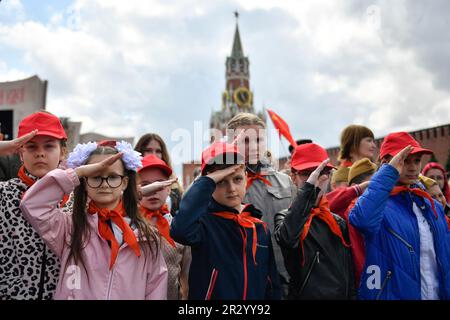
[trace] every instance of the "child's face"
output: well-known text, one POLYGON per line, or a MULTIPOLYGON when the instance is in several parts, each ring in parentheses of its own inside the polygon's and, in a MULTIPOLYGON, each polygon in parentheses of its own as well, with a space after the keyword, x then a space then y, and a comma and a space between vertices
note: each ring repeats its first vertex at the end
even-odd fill
POLYGON ((27 171, 35 177, 40 178, 50 171, 56 169, 64 156, 60 141, 57 139, 49 136, 39 135, 27 142, 22 148, 20 152, 20 156, 27 171))
POLYGON ((243 164, 240 169, 233 174, 226 177, 220 181, 216 184, 216 188, 213 194, 213 198, 219 203, 226 206, 237 209, 240 212, 241 205, 246 193, 246 173, 243 164))
POLYGON ((441 189, 445 188, 444 187, 445 179, 443 174, 441 170, 432 168, 434 169, 429 169, 426 175, 428 177, 436 181, 441 189))
POLYGON ((421 167, 421 159, 422 155, 420 154, 412 154, 414 155, 410 155, 404 160, 404 165, 401 171, 399 180, 401 184, 406 185, 410 185, 417 182, 419 175, 421 167))
MULTIPOLYGON (((170 186, 153 194, 146 197, 143 197, 140 203, 142 206, 150 210, 157 210, 161 208, 165 204, 166 200, 170 193, 170 186)), ((154 168, 147 168, 139 172, 139 176, 141 181, 141 187, 158 181, 164 181, 169 179, 169 177, 163 173, 160 169, 154 168)))
POLYGON ((160 159, 162 159, 162 148, 160 144, 157 140, 151 140, 145 147, 143 150, 143 154, 142 156, 144 157, 148 155, 152 154, 159 158, 160 159))
POLYGON ((297 190, 298 189, 302 188, 305 184, 311 173, 312 173, 313 169, 309 170, 295 171, 291 171, 291 176, 293 183, 297 186, 297 190))
POLYGON ((258 125, 246 125, 237 128, 235 133, 235 137, 239 135, 243 130, 245 139, 244 138, 242 142, 238 142, 238 146, 240 153, 245 156, 245 162, 249 164, 257 164, 258 160, 262 159, 266 151, 265 133, 265 129, 258 125))
POLYGON ((440 185, 434 184, 429 190, 428 188, 428 192, 432 198, 438 201, 445 207, 447 203, 446 204, 446 199, 442 192, 442 191, 439 186, 440 185))
MULTIPOLYGON (((86 188, 88 196, 96 205, 102 208, 114 209, 122 198, 123 192, 127 187, 128 183, 128 177, 124 176, 124 167, 122 161, 117 161, 101 172, 98 176, 86 178, 86 188), (108 177, 108 180, 101 180, 101 177, 105 178, 108 177)), ((87 164, 97 163, 111 156, 112 155, 93 155, 87 164)))

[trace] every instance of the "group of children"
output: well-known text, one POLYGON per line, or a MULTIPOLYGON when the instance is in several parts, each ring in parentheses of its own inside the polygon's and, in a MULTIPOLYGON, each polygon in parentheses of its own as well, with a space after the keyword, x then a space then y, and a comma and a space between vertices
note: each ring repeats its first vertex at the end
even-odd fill
MULTIPOLYGON (((165 144, 158 135, 145 135, 134 148, 126 142, 107 141, 79 144, 67 156, 66 144, 67 136, 58 118, 47 112, 38 112, 21 120, 16 140, 0 142, 0 154, 19 153, 22 164, 16 177, 0 184, 0 299, 193 299, 197 300, 352 299, 450 299, 450 223, 444 213, 445 202, 435 201, 427 191, 419 180, 422 155, 432 152, 423 148, 407 133, 391 133, 384 140, 380 150, 381 168, 372 162, 375 149, 373 134, 366 127, 351 126, 342 136, 351 143, 342 147, 341 168, 335 168, 322 147, 310 141, 293 148, 289 175, 275 170, 269 160, 264 139, 260 134, 266 124, 254 114, 240 113, 228 123, 229 141, 214 143, 203 151, 200 174, 184 194, 173 173, 165 144), (348 183, 329 193, 330 177, 340 170, 348 183), (248 139, 256 132, 257 139, 248 139)), ((436 167, 430 166, 427 171, 438 175, 436 167)))

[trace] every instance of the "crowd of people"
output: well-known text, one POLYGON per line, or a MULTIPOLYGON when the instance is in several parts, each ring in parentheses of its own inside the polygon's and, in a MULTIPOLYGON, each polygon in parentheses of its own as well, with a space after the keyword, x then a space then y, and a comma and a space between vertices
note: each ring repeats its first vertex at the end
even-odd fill
POLYGON ((438 162, 423 163, 423 156, 434 152, 423 147, 407 132, 390 132, 381 144, 378 157, 373 131, 363 125, 349 125, 342 132, 338 167, 332 164, 325 148, 308 139, 297 141, 297 147, 291 147, 287 169, 278 171, 271 162, 264 135, 265 123, 254 114, 239 113, 227 125, 227 140, 214 142, 203 151, 197 178, 184 191, 173 170, 167 145, 157 133, 143 135, 134 147, 125 141, 93 141, 78 145, 69 154, 66 147, 67 135, 58 117, 46 111, 40 111, 23 118, 19 125, 17 138, 0 144, 0 300, 92 299, 149 300, 280 300, 449 300, 450 295, 450 190, 447 173, 438 162), (257 139, 248 138, 255 131, 257 139))

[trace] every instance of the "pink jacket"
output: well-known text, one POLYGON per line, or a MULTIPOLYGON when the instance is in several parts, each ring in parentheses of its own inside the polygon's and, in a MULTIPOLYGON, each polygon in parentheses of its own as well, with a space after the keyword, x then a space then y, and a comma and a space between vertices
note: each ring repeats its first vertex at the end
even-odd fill
POLYGON ((152 257, 150 251, 141 248, 141 256, 137 257, 132 250, 126 243, 120 247, 115 264, 111 270, 109 269, 110 257, 110 249, 107 242, 98 234, 98 215, 88 215, 88 221, 91 230, 88 243, 84 249, 84 264, 75 265, 68 260, 70 236, 72 221, 71 215, 64 214, 57 206, 64 194, 70 194, 80 182, 74 171, 70 169, 66 170, 56 169, 46 175, 32 186, 27 192, 20 205, 24 216, 40 235, 49 247, 61 259, 61 271, 54 299, 116 299, 151 300, 166 299, 167 291, 167 269, 160 247, 156 258, 152 257))

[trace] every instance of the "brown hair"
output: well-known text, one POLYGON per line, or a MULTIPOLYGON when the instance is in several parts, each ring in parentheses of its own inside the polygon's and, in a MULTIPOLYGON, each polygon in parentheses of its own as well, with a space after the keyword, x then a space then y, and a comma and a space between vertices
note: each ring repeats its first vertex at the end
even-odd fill
MULTIPOLYGON (((127 187, 124 191, 123 196, 123 204, 127 215, 131 220, 130 224, 136 226, 139 231, 139 239, 142 243, 146 239, 147 246, 142 246, 145 252, 148 248, 154 257, 158 254, 158 248, 159 238, 153 227, 142 217, 138 207, 138 196, 136 178, 136 172, 131 170, 127 170, 124 165, 125 176, 129 179, 127 187)), ((90 236, 90 230, 88 223, 86 210, 87 200, 87 191, 84 181, 81 181, 80 185, 74 189, 74 198, 72 219, 73 221, 71 233, 70 251, 68 261, 72 258, 76 265, 79 261, 85 267, 82 253, 87 244, 87 240, 90 236)), ((89 158, 95 155, 113 155, 119 153, 116 149, 109 147, 103 147, 101 146, 92 152, 89 158)))
MULTIPOLYGON (((136 144, 134 149, 142 154, 144 154, 145 147, 153 140, 157 141, 160 145, 161 147, 162 159, 172 170, 173 168, 171 162, 170 156, 166 145, 164 141, 158 134, 154 133, 147 133, 140 138, 136 144)), ((180 183, 178 181, 170 187, 172 188, 170 189, 178 189, 180 193, 183 193, 183 189, 180 183)), ((176 177, 174 171, 171 177, 171 178, 175 178, 176 177)))
POLYGON ((369 137, 374 138, 373 132, 368 128, 364 126, 360 125, 349 125, 342 131, 340 140, 341 142, 340 146, 340 150, 338 158, 340 161, 351 160, 350 154, 353 152, 357 152, 359 148, 360 143, 363 138, 369 137))
POLYGON ((172 168, 170 156, 166 145, 164 141, 158 134, 152 133, 147 133, 140 138, 136 144, 134 149, 144 155, 144 151, 147 145, 153 140, 157 141, 160 144, 161 148, 162 156, 162 160, 171 168, 172 168))
POLYGON ((250 113, 239 113, 230 120, 227 125, 227 129, 234 129, 234 130, 242 126, 249 125, 258 125, 265 129, 266 125, 265 123, 262 119, 255 115, 250 113))

